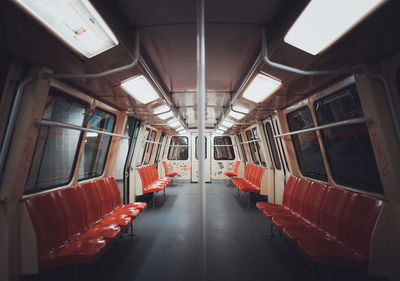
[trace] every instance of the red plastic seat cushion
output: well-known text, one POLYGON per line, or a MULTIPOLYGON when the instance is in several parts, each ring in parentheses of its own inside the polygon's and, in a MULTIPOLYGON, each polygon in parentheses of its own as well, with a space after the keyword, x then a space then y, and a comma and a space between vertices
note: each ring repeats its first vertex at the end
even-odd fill
POLYGON ((331 265, 341 267, 346 267, 364 269, 368 268, 368 256, 362 254, 358 254, 353 250, 344 246, 344 244, 336 240, 332 240, 317 238, 307 238, 298 240, 298 245, 301 250, 307 255, 309 259, 315 263, 331 265))

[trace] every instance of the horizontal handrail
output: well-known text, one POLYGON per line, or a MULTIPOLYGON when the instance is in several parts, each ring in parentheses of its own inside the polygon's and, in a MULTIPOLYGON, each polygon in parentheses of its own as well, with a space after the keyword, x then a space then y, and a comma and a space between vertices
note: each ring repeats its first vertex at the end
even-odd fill
POLYGON ((372 122, 370 118, 368 117, 363 117, 361 118, 356 118, 348 120, 338 122, 319 126, 296 131, 292 132, 275 135, 274 138, 278 138, 286 136, 294 135, 302 133, 325 129, 330 128, 343 126, 357 124, 368 123, 372 122))
POLYGON ((112 136, 121 138, 126 139, 130 137, 119 134, 112 133, 94 129, 87 128, 70 124, 67 124, 55 121, 47 120, 37 120, 36 118, 35 123, 42 126, 57 127, 65 128, 70 129, 88 132, 92 132, 100 134, 112 136))

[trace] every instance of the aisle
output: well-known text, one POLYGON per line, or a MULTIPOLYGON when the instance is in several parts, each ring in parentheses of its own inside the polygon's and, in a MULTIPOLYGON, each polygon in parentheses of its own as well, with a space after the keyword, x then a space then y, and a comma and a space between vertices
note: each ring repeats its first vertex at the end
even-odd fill
MULTIPOLYGON (((176 181, 174 186, 167 188, 165 198, 161 193, 156 195, 157 209, 148 209, 135 221, 135 232, 136 236, 132 239, 126 236, 113 246, 110 250, 95 266, 96 277, 92 280, 133 280, 137 281, 148 280, 178 281, 197 280, 198 272, 198 243, 199 239, 198 214, 198 185, 176 181)), ((207 184, 207 263, 208 271, 207 280, 211 281, 224 280, 237 281, 250 280, 313 280, 312 271, 280 237, 268 237, 268 221, 261 215, 255 207, 247 209, 247 195, 242 194, 238 199, 236 188, 227 186, 225 181, 218 181, 217 183, 207 184)))

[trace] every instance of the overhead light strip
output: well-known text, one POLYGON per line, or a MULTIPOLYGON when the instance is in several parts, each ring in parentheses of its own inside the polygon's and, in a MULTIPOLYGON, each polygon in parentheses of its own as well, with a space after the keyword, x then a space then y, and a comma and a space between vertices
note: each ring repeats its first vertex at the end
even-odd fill
POLYGON ((19 5, 74 50, 82 54, 88 58, 91 58, 105 51, 118 45, 119 43, 116 37, 97 11, 88 0, 55 0, 51 1, 23 0, 13 0, 19 5))

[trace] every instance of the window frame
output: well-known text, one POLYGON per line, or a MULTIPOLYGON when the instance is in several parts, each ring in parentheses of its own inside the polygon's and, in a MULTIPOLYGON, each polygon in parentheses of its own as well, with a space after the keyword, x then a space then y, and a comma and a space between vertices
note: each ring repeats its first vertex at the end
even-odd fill
POLYGON ((167 152, 167 160, 170 161, 188 161, 189 159, 189 138, 188 136, 184 136, 178 135, 180 136, 171 136, 169 143, 170 146, 167 152), (186 155, 187 153, 187 158, 185 159, 170 159, 171 149, 172 148, 178 148, 176 147, 171 146, 173 138, 186 138, 187 145, 186 150, 187 148, 186 155))
MULTIPOLYGON (((236 157, 233 145, 232 138, 231 136, 214 136, 213 145, 214 143, 213 159, 216 161, 233 161, 237 158, 236 157), (216 159, 216 153, 219 148, 226 149, 228 149, 229 148, 231 153, 229 154, 231 154, 233 158, 231 159, 216 159), (219 138, 229 139, 230 144, 226 144, 224 141, 225 145, 229 145, 231 146, 219 147, 215 146, 216 144, 216 139, 219 138)), ((230 153, 225 153, 228 154, 230 153)))
MULTIPOLYGON (((40 139, 38 134, 33 152, 32 160, 31 160, 28 173, 24 187, 24 195, 36 194, 36 193, 54 189, 63 186, 68 185, 73 179, 76 169, 79 169, 80 162, 79 155, 83 147, 84 135, 84 131, 80 131, 80 133, 76 147, 74 158, 72 162, 70 173, 68 180, 61 183, 57 183, 43 187, 39 188, 33 188, 30 190, 26 190, 30 178, 30 174, 32 171, 36 150, 40 139)), ((82 105, 85 109, 86 113, 90 111, 90 104, 54 86, 50 86, 48 92, 47 99, 49 99, 52 95, 61 97, 78 104, 82 105)), ((36 171, 36 178, 40 172, 41 163, 43 160, 43 156, 46 145, 48 141, 50 127, 46 127, 47 131, 46 136, 42 145, 43 146, 40 158, 40 163, 36 171)), ((88 127, 89 120, 83 119, 82 123, 82 127, 88 127)), ((43 109, 43 115, 44 115, 46 109, 43 109)), ((60 129, 69 130, 64 128, 60 129)), ((57 127, 51 127, 54 128, 59 128, 57 127)))
POLYGON ((157 134, 155 130, 151 130, 149 135, 148 137, 148 141, 152 141, 150 142, 146 142, 146 146, 144 152, 142 161, 142 165, 147 165, 150 163, 153 150, 155 144, 151 142, 156 142, 155 141, 156 137, 157 134), (145 161, 146 157, 148 157, 148 161, 147 162, 145 161))
MULTIPOLYGON (((107 162, 109 156, 109 152, 112 144, 112 136, 106 136, 108 135, 100 134, 101 138, 100 143, 102 142, 104 137, 110 137, 107 149, 105 153, 105 157, 103 166, 102 171, 100 174, 96 174, 92 176, 89 177, 79 178, 79 175, 80 165, 82 165, 82 159, 80 160, 79 167, 75 167, 78 169, 78 173, 77 178, 78 182, 84 181, 86 180, 95 178, 100 177, 104 174, 107 162)), ((100 107, 95 107, 93 110, 95 113, 96 109, 104 112, 109 114, 114 117, 114 123, 110 132, 111 133, 113 133, 115 129, 117 122, 117 115, 100 107)), ((84 156, 85 150, 85 145, 83 145, 82 149, 82 153, 84 156)), ((87 123, 86 127, 90 127, 90 118, 87 123)), ((87 133, 85 136, 85 142, 87 139, 87 133)), ((101 149, 98 149, 98 154, 100 153, 101 149)), ((101 145, 98 146, 101 147, 101 145)))
POLYGON ((241 133, 238 133, 238 138, 239 144, 241 148, 242 154, 244 158, 245 159, 241 159, 243 160, 241 161, 248 162, 245 148, 243 138, 241 133))
POLYGON ((154 164, 156 164, 159 160, 161 152, 161 148, 162 148, 165 136, 165 132, 161 132, 160 137, 158 142, 160 143, 157 145, 157 149, 156 154, 154 160, 154 164))
POLYGON ((267 139, 268 147, 270 152, 270 156, 272 160, 275 169, 277 170, 281 170, 283 165, 281 159, 279 149, 277 146, 276 140, 274 137, 275 132, 274 131, 272 121, 268 121, 263 124, 263 129, 267 139), (270 128, 270 131, 268 131, 268 128, 270 128), (277 163, 279 163, 279 168, 277 164, 277 163))

